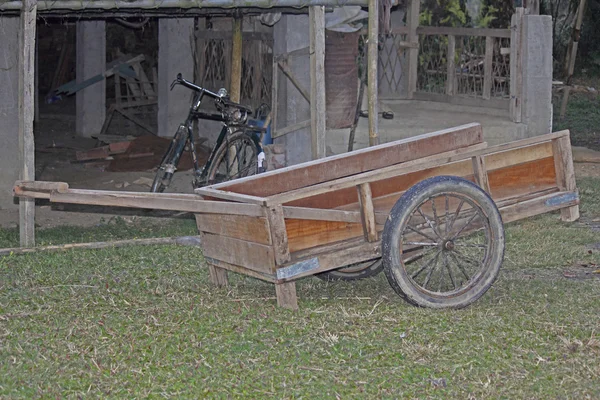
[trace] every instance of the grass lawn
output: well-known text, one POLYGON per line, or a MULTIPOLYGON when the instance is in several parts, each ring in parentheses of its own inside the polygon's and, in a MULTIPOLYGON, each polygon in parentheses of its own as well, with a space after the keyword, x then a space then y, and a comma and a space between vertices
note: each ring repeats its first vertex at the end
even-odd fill
MULTIPOLYGON (((393 291, 383 276, 349 283, 328 283, 313 277, 298 282, 300 312, 277 308, 272 285, 230 273, 231 288, 211 287, 200 249, 191 247, 153 246, 33 254, 0 258, 0 398, 51 398, 74 397, 131 398, 149 397, 164 398, 383 398, 600 398, 600 275, 593 272, 600 268, 600 179, 589 178, 578 180, 582 199, 582 221, 568 224, 560 222, 556 213, 507 225, 507 254, 499 279, 482 299, 465 310, 437 311, 408 306, 393 291)), ((61 228, 39 232, 38 237, 44 244, 144 236, 190 234, 195 230, 191 221, 180 221, 158 227, 132 226, 119 222, 94 228, 61 228)), ((15 230, 0 231, 1 246, 16 245, 15 230)))

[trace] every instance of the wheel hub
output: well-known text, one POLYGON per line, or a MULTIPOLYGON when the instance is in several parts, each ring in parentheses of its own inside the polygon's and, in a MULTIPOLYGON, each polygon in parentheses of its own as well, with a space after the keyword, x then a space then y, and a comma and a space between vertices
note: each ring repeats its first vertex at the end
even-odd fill
POLYGON ((443 244, 443 248, 448 251, 452 251, 454 249, 455 245, 453 241, 451 240, 446 240, 443 244))

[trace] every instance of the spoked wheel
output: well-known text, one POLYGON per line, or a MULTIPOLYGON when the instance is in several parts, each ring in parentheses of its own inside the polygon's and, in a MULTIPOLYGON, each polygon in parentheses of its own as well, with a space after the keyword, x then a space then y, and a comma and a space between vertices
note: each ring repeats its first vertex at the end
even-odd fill
POLYGON ((393 289, 410 303, 418 306, 437 308, 463 308, 474 302, 488 290, 496 279, 503 260, 504 250, 504 231, 500 214, 493 200, 481 188, 462 178, 447 176, 439 176, 422 181, 406 191, 394 206, 386 223, 382 238, 382 248, 384 271, 393 289))
MULTIPOLYGON (((156 172, 154 180, 150 192, 163 193, 170 184, 179 161, 181 154, 177 155, 177 145, 182 140, 184 140, 185 131, 180 127, 174 138, 170 144, 156 172)), ((180 146, 183 147, 183 142, 180 146)))
POLYGON ((376 259, 370 260, 363 262, 356 263, 334 270, 318 274, 316 276, 324 280, 331 281, 351 281, 375 276, 383 270, 381 257, 376 259))
POLYGON ((208 184, 214 184, 252 175, 258 173, 258 148, 252 137, 242 131, 237 131, 230 135, 217 151, 207 174, 208 184))

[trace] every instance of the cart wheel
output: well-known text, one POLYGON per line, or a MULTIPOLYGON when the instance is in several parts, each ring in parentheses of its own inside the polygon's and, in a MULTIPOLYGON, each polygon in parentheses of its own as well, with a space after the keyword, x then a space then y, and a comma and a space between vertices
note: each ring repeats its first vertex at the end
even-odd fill
POLYGON ((376 275, 382 271, 383 267, 381 257, 363 262, 356 263, 334 270, 321 273, 316 275, 318 278, 328 281, 351 281, 371 277, 376 275))
POLYGON ((486 292, 496 279, 503 260, 504 250, 504 232, 501 216, 493 200, 479 187, 465 179, 449 176, 437 176, 418 183, 405 192, 394 206, 386 223, 382 238, 382 255, 385 274, 393 289, 411 304, 424 307, 441 308, 463 308, 474 302, 486 292))

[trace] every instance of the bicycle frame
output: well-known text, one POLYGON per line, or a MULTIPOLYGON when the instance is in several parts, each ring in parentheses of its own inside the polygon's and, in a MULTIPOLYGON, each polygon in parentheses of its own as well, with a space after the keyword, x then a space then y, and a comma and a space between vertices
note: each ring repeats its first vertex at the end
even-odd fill
POLYGON ((210 113, 198 111, 205 93, 204 91, 194 91, 194 98, 191 105, 186 120, 180 125, 167 150, 161 161, 162 166, 173 150, 174 152, 172 157, 173 163, 165 165, 165 172, 174 173, 179 160, 185 149, 188 145, 192 159, 194 171, 194 186, 199 187, 204 186, 207 182, 207 174, 214 160, 217 151, 225 141, 228 135, 233 129, 237 128, 248 130, 248 136, 252 139, 258 150, 259 154, 263 152, 259 132, 263 132, 264 128, 247 124, 227 124, 227 121, 222 114, 210 113), (199 119, 216 121, 224 123, 215 144, 205 164, 200 168, 195 148, 195 142, 192 125, 194 121, 199 119))

